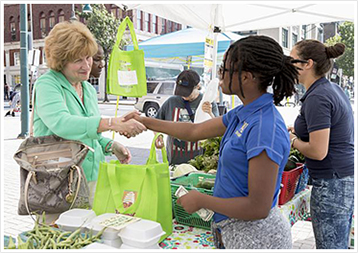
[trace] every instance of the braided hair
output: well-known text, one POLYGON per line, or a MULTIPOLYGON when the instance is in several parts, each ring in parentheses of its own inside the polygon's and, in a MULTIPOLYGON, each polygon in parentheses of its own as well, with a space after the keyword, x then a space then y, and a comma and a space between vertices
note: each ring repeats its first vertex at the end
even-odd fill
POLYGON ((295 66, 291 62, 292 58, 283 54, 283 51, 280 45, 273 39, 269 37, 260 35, 246 37, 235 42, 228 49, 224 59, 223 74, 224 76, 226 67, 225 65, 228 58, 230 59, 229 66, 230 81, 229 88, 230 92, 232 92, 232 78, 234 72, 238 72, 239 89, 242 97, 245 98, 242 86, 241 75, 243 71, 251 72, 254 76, 254 77, 259 79, 259 90, 266 92, 268 86, 272 85, 274 100, 274 104, 278 105, 283 98, 292 96, 295 91, 294 84, 298 82, 298 72, 295 66))

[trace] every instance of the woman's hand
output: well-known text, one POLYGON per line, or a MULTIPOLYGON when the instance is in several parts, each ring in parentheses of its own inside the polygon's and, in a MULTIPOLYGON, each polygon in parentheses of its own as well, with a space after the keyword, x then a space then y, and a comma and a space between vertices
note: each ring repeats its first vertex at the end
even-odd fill
POLYGON ((295 131, 294 127, 290 126, 287 128, 290 136, 290 141, 295 137, 297 137, 296 133, 295 135, 295 131))
POLYGON ((209 101, 205 101, 202 106, 202 110, 206 113, 208 113, 213 119, 214 117, 214 115, 212 113, 212 105, 209 101))
POLYGON ((190 214, 195 212, 202 208, 201 204, 200 204, 205 194, 203 194, 195 190, 192 190, 183 196, 179 198, 178 197, 177 203, 182 206, 185 210, 186 212, 190 213, 190 214))
POLYGON ((147 130, 147 129, 143 124, 133 118, 137 117, 141 114, 137 111, 133 111, 121 117, 115 118, 112 119, 113 130, 127 137, 128 138, 133 137, 141 133, 142 132, 147 130))
POLYGON ((160 149, 164 147, 163 135, 162 137, 162 135, 159 135, 157 139, 155 141, 155 147, 158 149, 160 149))
POLYGON ((128 164, 131 160, 132 157, 130 151, 124 146, 118 142, 114 141, 113 142, 112 147, 112 151, 113 153, 122 164, 128 164))

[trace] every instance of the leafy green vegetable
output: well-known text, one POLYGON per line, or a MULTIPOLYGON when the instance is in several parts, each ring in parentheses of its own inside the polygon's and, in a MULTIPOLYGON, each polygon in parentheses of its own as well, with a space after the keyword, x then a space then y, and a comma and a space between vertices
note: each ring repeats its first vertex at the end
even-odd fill
POLYGON ((207 172, 213 169, 216 170, 217 168, 219 156, 220 144, 222 137, 217 137, 215 138, 211 138, 204 141, 199 144, 203 149, 204 151, 202 155, 198 155, 193 159, 189 160, 188 163, 196 168, 196 169, 201 170, 207 172))

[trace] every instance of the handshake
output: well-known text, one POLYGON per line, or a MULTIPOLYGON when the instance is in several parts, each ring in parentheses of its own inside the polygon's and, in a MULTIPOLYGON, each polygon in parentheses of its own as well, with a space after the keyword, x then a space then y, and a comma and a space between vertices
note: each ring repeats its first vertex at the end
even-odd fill
POLYGON ((142 123, 142 120, 140 116, 140 112, 136 111, 132 111, 122 116, 123 117, 110 118, 108 122, 108 130, 112 130, 120 134, 121 135, 128 137, 126 138, 134 137, 142 132, 147 130, 146 126, 142 123))

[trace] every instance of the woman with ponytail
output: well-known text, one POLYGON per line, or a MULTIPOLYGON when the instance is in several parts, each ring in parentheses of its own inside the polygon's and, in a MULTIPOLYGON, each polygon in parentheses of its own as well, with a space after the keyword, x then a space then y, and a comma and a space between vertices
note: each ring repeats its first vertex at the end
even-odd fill
POLYGON ((220 152, 213 196, 207 195, 194 190, 179 198, 178 202, 189 214, 204 208, 214 211, 212 230, 216 247, 230 249, 285 249, 292 248, 292 241, 289 221, 285 219, 278 209, 277 204, 282 174, 290 151, 290 141, 286 126, 283 119, 275 106, 285 97, 293 95, 294 87, 298 77, 298 73, 289 56, 285 56, 281 47, 275 40, 265 36, 251 36, 235 42, 229 48, 225 54, 222 65, 219 70, 220 86, 225 94, 238 96, 243 104, 233 109, 221 117, 217 117, 198 124, 178 122, 170 122, 132 115, 124 118, 128 120, 132 117, 141 122, 148 128, 158 132, 162 132, 182 140, 193 141, 223 136, 220 147, 220 152), (273 94, 267 92, 268 86, 272 86, 273 94))
POLYGON ((300 114, 297 118, 293 128, 289 128, 291 142, 291 146, 299 150, 305 157, 306 163, 313 185, 310 204, 310 210, 317 249, 347 249, 354 205, 354 121, 352 107, 349 100, 342 89, 338 85, 327 80, 325 76, 332 68, 332 59, 336 58, 343 54, 345 49, 344 44, 340 43, 328 47, 316 40, 304 40, 297 43, 290 53, 299 71, 299 82, 305 86, 307 92, 301 99, 302 104, 300 114))

